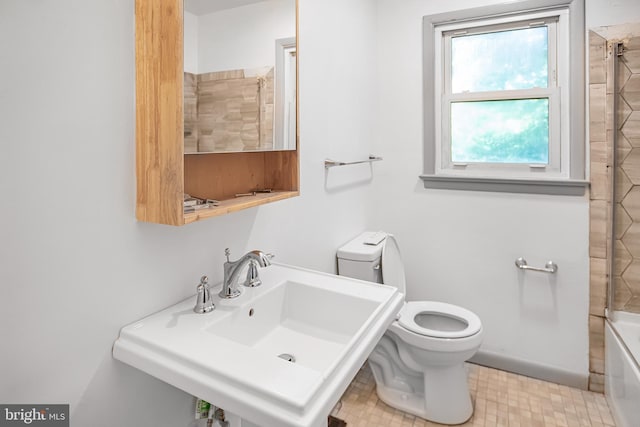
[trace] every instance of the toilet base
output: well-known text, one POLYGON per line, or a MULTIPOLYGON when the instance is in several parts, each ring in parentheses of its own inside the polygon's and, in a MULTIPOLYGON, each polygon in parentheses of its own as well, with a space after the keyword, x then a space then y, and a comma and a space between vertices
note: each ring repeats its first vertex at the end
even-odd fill
POLYGON ((448 353, 426 352, 408 345, 395 334, 388 331, 381 339, 369 358, 369 364, 376 382, 376 390, 380 400, 392 407, 430 421, 450 425, 462 424, 470 419, 473 414, 473 407, 467 381, 467 374, 464 361, 474 353, 476 349, 454 354, 448 353), (416 358, 421 359, 421 363, 416 362, 416 358))
POLYGON ((425 409, 425 402, 424 395, 420 394, 408 394, 402 391, 389 388, 379 383, 376 385, 376 392, 380 400, 386 404, 396 409, 424 419, 428 419, 425 409))
POLYGON ((469 420, 473 414, 473 407, 467 381, 467 374, 463 363, 459 363, 451 366, 442 366, 428 367, 423 371, 425 388, 425 402, 427 402, 426 413, 426 419, 443 424, 461 424, 469 420))
POLYGON ((430 372, 426 375, 434 379, 432 383, 425 377, 425 386, 427 397, 421 393, 411 393, 385 386, 383 382, 376 380, 376 391, 380 400, 392 407, 430 421, 450 425, 463 424, 473 416, 473 406, 466 382, 466 372, 463 365, 456 367, 461 369, 446 369, 447 372, 430 372), (433 386, 435 384, 442 384, 441 380, 447 381, 447 387, 433 386), (463 383, 459 383, 462 377, 463 383))

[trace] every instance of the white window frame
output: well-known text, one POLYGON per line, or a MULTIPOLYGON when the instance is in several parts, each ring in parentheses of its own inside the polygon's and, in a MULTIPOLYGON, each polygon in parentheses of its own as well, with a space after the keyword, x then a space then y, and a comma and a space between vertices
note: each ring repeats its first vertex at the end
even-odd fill
POLYGON ((588 182, 584 180, 584 40, 584 24, 578 25, 584 14, 583 0, 529 0, 432 16, 424 18, 425 154, 425 172, 421 177, 426 188, 441 188, 559 194, 583 194, 588 182), (450 154, 449 115, 451 102, 463 100, 526 99, 549 98, 549 164, 483 163, 453 163, 450 154), (454 32, 465 31, 469 34, 490 32, 505 29, 526 28, 529 24, 544 21, 549 29, 549 84, 547 88, 512 91, 478 92, 452 94, 450 89, 450 40, 454 32))

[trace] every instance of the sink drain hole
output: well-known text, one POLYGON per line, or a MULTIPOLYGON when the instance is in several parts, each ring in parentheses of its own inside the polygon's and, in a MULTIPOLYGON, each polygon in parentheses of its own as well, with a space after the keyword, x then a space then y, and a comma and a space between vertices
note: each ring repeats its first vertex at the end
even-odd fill
POLYGON ((290 362, 295 363, 296 359, 295 356, 292 355, 287 353, 283 353, 283 354, 278 355, 278 357, 285 360, 290 362))

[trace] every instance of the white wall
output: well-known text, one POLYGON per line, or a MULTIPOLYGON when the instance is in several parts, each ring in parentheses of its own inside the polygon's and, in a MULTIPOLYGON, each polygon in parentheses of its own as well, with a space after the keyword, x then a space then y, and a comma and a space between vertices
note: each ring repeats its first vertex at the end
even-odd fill
MULTIPOLYGON (((497 3, 492 0, 460 0, 441 2, 378 0, 378 129, 374 151, 386 160, 375 167, 375 227, 397 234, 401 246, 407 271, 408 298, 442 300, 470 308, 482 318, 486 336, 481 351, 522 362, 531 362, 583 378, 588 375, 588 294, 589 290, 588 233, 588 197, 548 196, 424 189, 418 176, 422 173, 422 16, 497 3), (560 265, 556 277, 532 273, 523 274, 514 267, 514 259, 524 256, 531 265, 542 266, 550 259, 560 265)), ((640 19, 640 3, 634 0, 599 1, 588 0, 586 6, 587 26, 595 26, 640 19)))
POLYGON ((295 23, 295 0, 269 0, 204 15, 198 17, 198 74, 216 71, 262 67, 275 65, 275 39, 295 37, 296 32, 295 23))
MULTIPOLYGON (((335 271, 334 249, 367 226, 397 233, 408 270, 409 298, 441 299, 467 306, 482 316, 486 329, 485 349, 584 374, 587 366, 588 206, 586 198, 518 195, 425 190, 417 177, 422 171, 420 16, 479 4, 469 1, 434 2, 380 0, 376 10, 374 0, 300 0, 301 197, 178 228, 142 223, 135 221, 133 0, 119 1, 45 0, 37 2, 7 0, 0 2, 0 195, 0 337, 0 403, 71 403, 74 426, 187 426, 193 413, 191 397, 111 358, 111 347, 120 327, 192 294, 201 273, 220 281, 224 247, 229 246, 236 256, 253 247, 275 252, 281 261, 327 271, 335 271), (547 276, 518 276, 512 261, 520 254, 537 266, 551 257, 560 267, 555 285, 545 282, 547 276), (374 165, 373 186, 368 166, 335 169, 324 175, 323 158, 356 159, 371 153, 386 157, 374 165)), ((587 1, 587 21, 590 27, 640 19, 637 1, 587 1), (607 3, 622 5, 611 18, 607 3)))
POLYGON ((616 25, 628 23, 636 23, 640 21, 640 3, 636 0, 585 0, 586 13, 585 20, 587 29, 595 27, 616 25))
POLYGON ((183 33, 184 41, 184 71, 194 74, 198 74, 198 27, 198 17, 190 12, 184 11, 184 35, 183 33))
POLYGON ((137 222, 135 218, 134 67, 134 1, 82 0, 24 2, 20 0, 0 1, 0 189, 3 199, 0 209, 0 403, 71 403, 73 426, 189 426, 193 411, 191 397, 111 358, 111 347, 121 327, 193 294, 200 275, 208 274, 214 282, 221 280, 224 247, 230 247, 235 257, 253 248, 274 252, 280 261, 331 272, 335 270, 334 249, 367 226, 368 170, 345 169, 325 180, 323 158, 365 157, 370 151, 374 118, 373 76, 358 72, 374 67, 374 9, 367 0, 352 0, 345 9, 340 0, 301 0, 300 94, 301 122, 301 197, 178 228, 137 222), (330 48, 347 37, 353 49, 335 56, 330 48))

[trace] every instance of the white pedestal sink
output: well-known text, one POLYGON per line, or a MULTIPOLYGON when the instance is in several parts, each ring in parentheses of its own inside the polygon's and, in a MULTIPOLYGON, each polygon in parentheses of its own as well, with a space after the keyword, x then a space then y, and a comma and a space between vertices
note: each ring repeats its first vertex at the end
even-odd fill
MULTIPOLYGON (((244 420, 262 427, 326 427, 327 416, 402 306, 403 297, 396 288, 278 264, 259 270, 263 285, 256 288, 244 288, 242 296, 226 301, 214 296, 215 310, 206 314, 194 314, 195 296, 123 328, 113 347, 114 357, 170 384, 239 416, 244 420)), ((217 289, 212 289, 212 295, 217 295, 217 289)))

